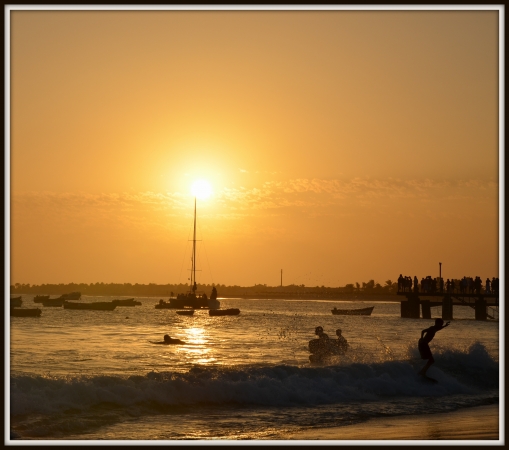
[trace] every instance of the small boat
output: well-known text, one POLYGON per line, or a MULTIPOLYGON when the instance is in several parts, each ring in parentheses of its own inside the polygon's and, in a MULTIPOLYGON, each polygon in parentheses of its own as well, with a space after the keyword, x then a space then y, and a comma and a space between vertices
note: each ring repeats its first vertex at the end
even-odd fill
POLYGON ((139 301, 135 301, 134 298, 129 298, 131 299, 118 299, 111 301, 114 303, 118 306, 124 306, 133 307, 137 305, 141 305, 142 303, 139 301))
POLYGON ((10 306, 13 307, 20 307, 22 304, 22 298, 20 295, 19 297, 15 297, 10 299, 10 306))
POLYGON ((81 297, 81 293, 79 292, 72 292, 72 293, 60 295, 59 299, 64 300, 79 300, 81 297))
POLYGON ((209 316, 219 316, 234 315, 238 315, 240 314, 240 310, 235 308, 231 308, 229 309, 222 309, 224 310, 219 309, 215 309, 209 310, 209 316))
POLYGON ((170 303, 164 302, 161 298, 159 302, 155 306, 156 309, 174 309, 175 307, 170 303))
POLYGON ((111 311, 115 309, 117 305, 112 302, 101 302, 83 303, 79 303, 64 301, 63 304, 64 309, 85 310, 106 310, 111 311))
POLYGON ((71 293, 63 295, 65 301, 66 300, 79 300, 81 297, 81 293, 79 292, 71 292, 71 293))
POLYGON ((47 299, 42 301, 43 306, 46 307, 62 307, 64 302, 64 300, 59 298, 54 298, 56 299, 47 299))
POLYGON ((183 315, 192 316, 194 313, 194 309, 188 309, 184 310, 179 310, 175 312, 179 315, 183 315))
POLYGON ((374 308, 374 306, 371 307, 356 309, 344 310, 335 308, 331 310, 333 315, 363 315, 370 316, 374 308))
POLYGON ((41 316, 42 312, 43 311, 38 308, 34 308, 30 309, 28 308, 24 309, 20 308, 11 308, 10 311, 10 315, 16 317, 37 317, 41 316))
POLYGON ((33 301, 36 303, 42 303, 43 300, 47 300, 51 297, 48 295, 46 296, 42 295, 38 295, 34 297, 33 301))

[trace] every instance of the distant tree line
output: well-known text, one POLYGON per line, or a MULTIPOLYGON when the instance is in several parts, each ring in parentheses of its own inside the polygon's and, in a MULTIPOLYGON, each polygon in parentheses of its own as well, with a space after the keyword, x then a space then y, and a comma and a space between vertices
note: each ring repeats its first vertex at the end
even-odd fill
MULTIPOLYGON (((17 283, 9 287, 12 294, 57 295, 78 291, 83 295, 128 296, 168 296, 174 294, 189 292, 189 284, 159 284, 104 283, 82 283, 29 285, 17 283)), ((269 286, 262 284, 246 287, 234 285, 228 286, 221 284, 215 284, 220 297, 228 296, 259 295, 321 295, 330 296, 342 294, 395 294, 398 289, 397 283, 387 280, 383 286, 372 279, 367 282, 348 284, 342 287, 333 287, 319 286, 311 287, 303 285, 269 286)), ((199 284, 197 289, 209 295, 213 285, 209 284, 203 285, 199 284)))

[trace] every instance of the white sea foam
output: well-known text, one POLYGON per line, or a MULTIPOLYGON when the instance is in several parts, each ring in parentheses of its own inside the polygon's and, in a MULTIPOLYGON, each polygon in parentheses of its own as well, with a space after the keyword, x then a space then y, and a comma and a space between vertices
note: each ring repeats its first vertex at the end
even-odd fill
POLYGON ((179 406, 235 404, 253 406, 311 406, 363 401, 384 401, 401 397, 441 397, 460 394, 476 395, 483 391, 498 388, 498 363, 492 359, 481 344, 475 344, 465 352, 445 349, 437 352, 435 356, 437 366, 433 375, 440 383, 427 385, 416 374, 416 361, 388 361, 380 363, 353 363, 349 365, 318 367, 302 367, 282 365, 269 367, 219 368, 195 368, 185 373, 161 372, 150 372, 143 376, 71 376, 65 377, 15 376, 11 378, 11 415, 36 413, 45 414, 77 410, 85 410, 105 404, 118 407, 135 406, 146 408, 163 408, 179 406))

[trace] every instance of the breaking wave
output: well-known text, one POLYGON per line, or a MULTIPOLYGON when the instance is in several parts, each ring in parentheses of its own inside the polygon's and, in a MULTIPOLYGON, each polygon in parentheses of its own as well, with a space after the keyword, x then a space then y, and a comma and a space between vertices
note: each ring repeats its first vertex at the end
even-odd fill
POLYGON ((476 396, 489 391, 496 392, 499 384, 499 365, 488 353, 482 344, 476 343, 465 351, 444 349, 434 352, 436 363, 431 370, 432 376, 438 380, 438 384, 427 384, 415 373, 425 362, 413 357, 407 361, 389 361, 373 363, 353 363, 345 365, 319 367, 282 365, 262 367, 196 367, 185 373, 167 372, 150 372, 144 375, 122 377, 105 375, 56 377, 48 376, 24 375, 11 377, 11 417, 28 414, 56 414, 68 411, 84 411, 106 406, 123 409, 133 407, 154 411, 199 405, 232 405, 273 407, 314 406, 367 401, 371 402, 386 401, 392 398, 441 397, 460 394, 476 396))

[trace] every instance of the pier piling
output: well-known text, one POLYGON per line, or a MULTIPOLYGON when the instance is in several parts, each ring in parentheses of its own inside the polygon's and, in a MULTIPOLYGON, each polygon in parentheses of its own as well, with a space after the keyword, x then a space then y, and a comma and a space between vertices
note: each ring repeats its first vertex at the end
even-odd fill
POLYGON ((480 298, 475 301, 475 319, 478 320, 487 320, 487 314, 486 305, 487 307, 486 301, 482 298, 480 298))
POLYGON ((419 299, 417 295, 409 294, 407 297, 407 301, 401 301, 401 317, 408 318, 420 318, 420 303, 419 299))
POLYGON ((431 304, 429 300, 423 300, 422 302, 421 300, 422 314, 422 318, 425 319, 431 319, 431 304))
POLYGON ((443 298, 442 307, 442 319, 445 320, 452 320, 453 318, 453 301, 451 296, 447 295, 443 298))

